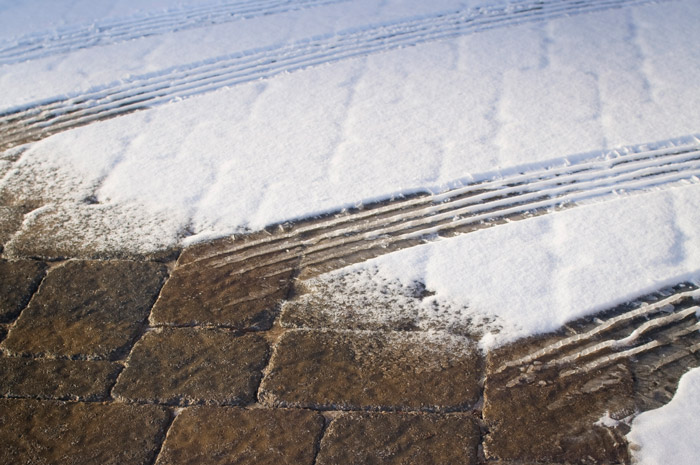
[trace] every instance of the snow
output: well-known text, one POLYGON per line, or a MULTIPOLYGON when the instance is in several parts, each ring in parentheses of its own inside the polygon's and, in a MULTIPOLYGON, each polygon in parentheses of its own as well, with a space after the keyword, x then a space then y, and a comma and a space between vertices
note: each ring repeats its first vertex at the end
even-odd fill
MULTIPOLYGON (((440 306, 463 314, 478 315, 489 320, 498 331, 485 334, 480 346, 489 349, 525 336, 553 331, 572 320, 601 311, 639 296, 680 282, 700 280, 700 186, 692 184, 667 190, 660 190, 588 205, 495 227, 395 252, 324 276, 328 281, 346 275, 354 289, 372 286, 362 281, 401 283, 404 287, 416 282, 423 283, 439 302, 442 297, 450 304, 440 306)), ((444 320, 451 316, 435 315, 444 320)))
MULTIPOLYGON (((152 92, 149 109, 67 130, 2 154, 0 189, 16 201, 43 205, 25 218, 24 229, 58 217, 75 237, 85 236, 94 250, 127 249, 142 254, 422 190, 431 192, 599 158, 654 148, 694 142, 700 127, 700 14, 696 1, 591 0, 585 3, 548 0, 537 15, 528 11, 529 0, 307 0, 295 2, 134 0, 0 0, 0 113, 61 100, 67 118, 81 105, 80 96, 90 94, 109 112, 118 105, 115 95, 135 96, 165 82, 172 86, 162 95, 152 92), (232 12, 225 20, 184 20, 193 9, 232 12), (157 33, 133 34, 134 25, 168 17, 157 33), (7 51, 30 41, 46 46, 21 56, 7 51), (81 35, 89 46, 72 46, 68 33, 81 35), (120 37, 109 28, 122 21, 128 34, 120 37)), ((585 205, 434 242, 382 257, 334 274, 350 286, 423 282, 434 294, 424 305, 439 301, 447 310, 431 328, 466 318, 483 321, 486 328, 481 346, 493 347, 524 336, 556 329, 566 322, 682 280, 700 280, 700 188, 697 178, 668 182, 634 192, 589 199, 585 205)), ((364 315, 377 325, 388 315, 364 315)), ((428 308, 413 309, 429 319, 428 308)))
POLYGON ((632 429, 626 438, 632 443, 633 459, 638 463, 644 465, 660 465, 672 463, 676 465, 695 465, 698 460, 698 447, 697 440, 700 435, 700 382, 700 368, 695 368, 686 373, 680 380, 677 390, 672 400, 666 405, 658 409, 645 412, 636 417, 632 424, 632 429))

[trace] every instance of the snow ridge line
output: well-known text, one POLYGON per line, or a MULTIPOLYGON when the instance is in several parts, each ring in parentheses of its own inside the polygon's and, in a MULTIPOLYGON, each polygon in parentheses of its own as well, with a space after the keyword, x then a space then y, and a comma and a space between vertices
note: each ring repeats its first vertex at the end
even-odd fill
POLYGON ((622 191, 639 191, 683 181, 700 181, 700 140, 693 144, 627 154, 608 159, 592 158, 572 165, 520 174, 508 178, 469 185, 441 193, 387 203, 379 207, 340 215, 317 221, 301 222, 258 239, 236 240, 229 246, 209 254, 201 254, 191 260, 183 255, 178 266, 232 267, 232 273, 238 274, 273 266, 275 274, 293 269, 292 265, 282 266, 302 255, 301 267, 315 266, 333 260, 345 260, 358 253, 372 249, 394 247, 403 243, 424 241, 435 236, 467 232, 505 221, 522 218, 574 205, 587 200, 610 197, 622 191))
POLYGON ((599 321, 590 329, 579 334, 561 339, 522 357, 503 363, 494 374, 515 370, 519 372, 506 383, 509 387, 523 383, 537 382, 538 373, 555 369, 559 377, 586 374, 623 360, 642 355, 659 348, 671 346, 664 358, 654 369, 675 361, 697 350, 700 325, 700 290, 696 285, 684 284, 674 288, 669 295, 665 292, 657 301, 644 301, 605 321, 599 321))
POLYGON ((0 144, 0 150, 42 139, 56 133, 92 123, 223 88, 346 59, 378 53, 495 28, 506 27, 524 23, 645 3, 653 0, 529 0, 498 7, 468 9, 354 29, 334 34, 313 37, 293 43, 249 51, 176 67, 114 83, 66 98, 58 97, 0 112, 0 125, 4 134, 0 144))
POLYGON ((198 4, 168 9, 161 12, 151 12, 129 17, 102 20, 94 23, 61 28, 56 30, 31 34, 0 43, 0 65, 13 64, 98 46, 108 45, 151 36, 220 24, 267 15, 276 14, 349 1, 347 0, 265 0, 249 1, 229 1, 198 4))

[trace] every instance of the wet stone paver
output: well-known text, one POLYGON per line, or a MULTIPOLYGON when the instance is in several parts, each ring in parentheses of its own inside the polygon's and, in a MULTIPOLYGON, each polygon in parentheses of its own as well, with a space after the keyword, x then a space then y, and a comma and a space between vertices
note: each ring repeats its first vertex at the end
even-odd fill
POLYGON ((634 413, 633 380, 630 371, 623 365, 616 365, 582 377, 560 378, 556 372, 541 376, 538 381, 513 384, 504 376, 492 376, 487 378, 483 416, 488 432, 485 438, 484 447, 487 457, 508 460, 528 459, 534 462, 599 463, 624 463, 628 460, 625 427, 616 428, 597 423, 607 414, 613 421, 622 419, 634 413))
POLYGON ((298 238, 293 233, 296 226, 271 228, 243 239, 216 241, 187 248, 173 264, 130 260, 63 260, 46 264, 27 258, 43 255, 32 253, 17 261, 0 261, 4 319, 0 323, 0 463, 240 464, 464 464, 497 465, 630 464, 625 435, 634 414, 667 403, 686 368, 700 364, 700 337, 692 285, 679 285, 647 300, 672 299, 672 304, 659 301, 657 314, 637 302, 539 337, 519 341, 484 355, 475 344, 489 323, 465 317, 463 327, 441 317, 424 286, 391 287, 381 298, 372 297, 383 289, 354 289, 341 283, 325 288, 305 278, 375 253, 362 249, 356 256, 351 245, 339 258, 321 247, 315 252, 302 243, 314 232, 308 229, 298 238))
POLYGON ((92 401, 105 400, 121 368, 119 364, 101 361, 61 360, 36 359, 17 357, 0 358, 0 396, 9 397, 21 397, 51 399, 92 401))
POLYGON ((197 465, 201 464, 222 465, 234 463, 242 465, 313 465, 316 445, 320 437, 324 421, 320 414, 306 410, 262 409, 247 410, 229 407, 216 408, 208 407, 194 407, 186 409, 175 419, 156 464, 161 465, 197 465))
POLYGON ((29 260, 11 261, 0 260, 0 323, 5 323, 13 321, 27 304, 44 276, 46 265, 43 263, 29 260))
POLYGON ((316 464, 321 465, 397 465, 420 464, 464 465, 474 465, 478 463, 478 447, 480 443, 480 431, 476 421, 470 414, 452 414, 442 415, 430 414, 396 413, 353 413, 344 415, 332 421, 321 443, 321 449, 316 464))
POLYGON ((470 409, 480 396, 481 356, 467 339, 446 336, 441 338, 414 333, 348 332, 294 330, 286 333, 276 347, 269 369, 261 387, 261 398, 268 405, 303 407, 324 409, 411 410, 447 411, 470 409))
POLYGON ((286 297, 291 286, 292 269, 286 265, 259 268, 239 274, 240 265, 236 264, 219 267, 209 267, 194 263, 176 268, 166 285, 153 310, 151 321, 152 325, 205 325, 222 326, 245 330, 262 330, 269 329, 279 310, 279 305, 286 297))
POLYGON ((254 334, 241 335, 227 330, 178 328, 150 331, 136 344, 116 385, 113 394, 127 401, 150 402, 181 405, 202 404, 236 405, 253 403, 263 370, 268 360, 268 346, 265 340, 254 334))
POLYGON ((47 275, 41 287, 30 303, 24 310, 2 345, 3 349, 14 355, 47 355, 72 358, 105 359, 119 358, 129 348, 144 326, 150 311, 166 275, 165 266, 156 263, 123 261, 70 261, 51 270, 47 275))
POLYGON ((0 400, 0 465, 38 464, 85 465, 149 465, 156 454, 171 414, 161 407, 123 404, 75 403, 15 399, 9 400, 0 400))

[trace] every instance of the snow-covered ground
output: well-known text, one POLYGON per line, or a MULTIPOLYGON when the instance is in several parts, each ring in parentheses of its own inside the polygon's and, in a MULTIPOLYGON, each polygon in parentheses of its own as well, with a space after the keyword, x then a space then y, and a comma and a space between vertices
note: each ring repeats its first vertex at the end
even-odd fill
MULTIPOLYGON (((31 0, 23 2, 0 0, 0 113, 39 108, 44 112, 25 119, 31 129, 54 128, 55 134, 5 153, 22 153, 13 165, 3 160, 1 187, 18 201, 38 201, 45 206, 28 216, 25 228, 49 214, 99 235, 103 247, 141 251, 199 241, 419 190, 432 192, 577 162, 676 145, 700 145, 700 9, 696 0, 645 1, 639 0, 519 0, 256 0, 184 2, 169 0, 31 0), (111 119, 103 118, 129 108, 141 110, 111 119), (40 117, 54 115, 47 125, 40 117)), ((678 169, 687 175, 630 192, 585 199, 582 206, 438 241, 358 265, 360 278, 423 282, 437 297, 495 321, 502 331, 481 341, 485 347, 556 328, 565 322, 673 283, 700 279, 700 167, 695 158, 678 169)), ((644 463, 655 463, 645 435, 632 432, 644 463)), ((686 386, 699 383, 696 371, 683 379, 686 386)))

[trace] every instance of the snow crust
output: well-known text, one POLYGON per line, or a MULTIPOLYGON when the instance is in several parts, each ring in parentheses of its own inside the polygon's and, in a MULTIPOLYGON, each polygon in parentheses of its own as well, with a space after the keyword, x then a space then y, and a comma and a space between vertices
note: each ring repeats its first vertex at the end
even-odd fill
POLYGON ((663 465, 667 464, 682 465, 695 465, 698 461, 698 445, 697 441, 700 436, 700 374, 700 367, 691 370, 680 379, 678 388, 672 400, 666 405, 658 409, 645 412, 636 417, 632 424, 632 429, 626 438, 635 446, 631 448, 635 462, 640 465, 663 465))

